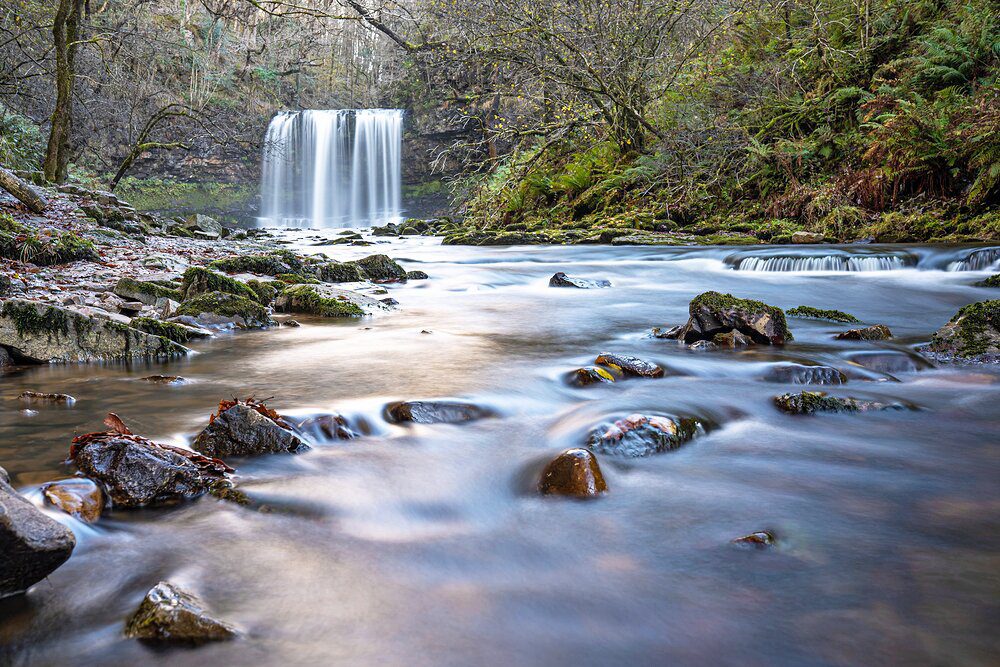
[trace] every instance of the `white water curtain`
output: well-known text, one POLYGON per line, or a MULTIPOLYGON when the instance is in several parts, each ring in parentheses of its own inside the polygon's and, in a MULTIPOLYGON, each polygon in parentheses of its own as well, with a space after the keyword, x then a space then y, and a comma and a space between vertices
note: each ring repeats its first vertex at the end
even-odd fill
POLYGON ((357 227, 398 221, 401 216, 401 177, 402 111, 389 109, 363 109, 359 110, 313 110, 279 113, 271 120, 264 140, 261 193, 262 199, 260 223, 264 225, 300 227, 357 227))

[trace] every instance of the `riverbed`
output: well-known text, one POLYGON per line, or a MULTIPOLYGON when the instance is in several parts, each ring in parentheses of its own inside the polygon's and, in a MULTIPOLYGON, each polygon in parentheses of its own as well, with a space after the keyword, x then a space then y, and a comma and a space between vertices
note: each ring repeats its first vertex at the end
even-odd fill
POLYGON ((1000 596, 1000 365, 935 365, 912 352, 963 305, 997 296, 971 284, 991 274, 988 264, 957 271, 969 248, 889 247, 812 248, 444 247, 437 238, 412 238, 369 247, 315 245, 315 232, 289 232, 291 247, 347 260, 382 251, 431 279, 385 286, 400 309, 355 322, 298 318, 302 327, 226 334, 192 345, 197 354, 170 363, 39 367, 0 379, 0 459, 16 486, 42 506, 38 484, 73 474, 64 463, 72 436, 102 429, 105 413, 117 412, 136 434, 183 446, 204 426, 220 399, 253 395, 291 416, 340 412, 360 438, 317 443, 308 453, 235 461, 239 486, 269 511, 259 511, 208 497, 173 507, 137 511, 111 510, 93 527, 46 508, 75 531, 79 543, 71 559, 24 598, 0 601, 0 664, 134 665, 156 658, 161 664, 600 665, 612 664, 771 665, 937 664, 986 665, 997 657, 995 626, 1000 596), (845 324, 790 318, 795 341, 781 348, 697 351, 650 335, 650 329, 685 323, 689 299, 710 289, 787 308, 800 305, 839 309, 891 328, 894 340, 882 343, 833 340, 845 324), (541 465, 566 448, 582 445, 593 425, 634 412, 693 415, 708 431, 674 452, 637 459, 599 457, 610 493, 590 502, 539 497, 532 489, 541 465), (241 639, 194 649, 156 649, 122 636, 123 623, 153 584, 168 579, 197 594, 214 613, 241 628, 241 639), (856 415, 788 416, 774 409, 771 396, 804 387, 762 381, 772 367, 787 363, 835 365, 850 378, 830 394, 905 403, 915 409, 856 415), (395 400, 453 398, 491 408, 496 417, 459 425, 392 425, 383 418, 383 406, 395 400), (584 388, 569 387, 565 375, 605 352, 627 353, 660 363, 667 376, 584 388), (25 414, 15 399, 24 390, 70 393, 78 402, 25 414), (610 289, 549 288, 547 279, 555 272, 612 281, 610 289), (759 530, 773 531, 777 544, 767 549, 739 548, 731 540, 759 530), (772 257, 846 257, 856 262, 767 263, 772 257), (184 376, 187 384, 164 387, 139 380, 154 373, 184 376))

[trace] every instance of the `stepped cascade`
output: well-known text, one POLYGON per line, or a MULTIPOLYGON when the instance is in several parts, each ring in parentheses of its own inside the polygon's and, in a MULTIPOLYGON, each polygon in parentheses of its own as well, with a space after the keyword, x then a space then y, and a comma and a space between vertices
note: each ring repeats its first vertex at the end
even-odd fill
POLYGON ((260 223, 264 225, 295 227, 358 227, 397 221, 401 218, 401 152, 403 111, 393 109, 359 109, 355 110, 313 110, 281 112, 271 120, 265 136, 263 152, 260 223))

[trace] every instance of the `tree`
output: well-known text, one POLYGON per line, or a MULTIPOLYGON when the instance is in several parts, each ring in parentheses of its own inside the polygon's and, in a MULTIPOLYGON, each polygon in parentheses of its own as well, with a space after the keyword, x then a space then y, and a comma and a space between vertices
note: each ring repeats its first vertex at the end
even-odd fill
POLYGON ((51 128, 43 168, 47 180, 60 183, 66 181, 70 156, 73 119, 73 95, 75 74, 75 63, 83 0, 59 0, 52 30, 56 60, 55 80, 56 84, 56 98, 55 107, 51 117, 51 128))

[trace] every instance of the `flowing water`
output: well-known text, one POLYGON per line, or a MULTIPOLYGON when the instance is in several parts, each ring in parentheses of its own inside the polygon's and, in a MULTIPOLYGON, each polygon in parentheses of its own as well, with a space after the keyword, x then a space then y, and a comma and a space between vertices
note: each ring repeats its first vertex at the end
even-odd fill
POLYGON ((401 173, 402 111, 390 109, 362 109, 358 110, 311 110, 279 113, 272 120, 265 135, 262 159, 261 224, 295 227, 328 227, 361 226, 399 221, 401 214, 401 173))
POLYGON ((878 271, 736 271, 725 258, 756 249, 581 247, 443 248, 430 238, 371 248, 305 247, 341 258, 384 250, 432 279, 387 287, 401 310, 358 322, 302 320, 302 328, 224 335, 195 346, 199 354, 180 361, 148 365, 43 367, 4 378, 0 415, 0 462, 15 475, 14 484, 38 501, 37 484, 72 473, 63 463, 72 435, 100 429, 105 412, 116 411, 137 433, 181 445, 203 426, 218 400, 236 395, 274 396, 272 405, 293 416, 340 411, 365 435, 354 440, 319 443, 308 453, 235 461, 241 487, 272 509, 264 513, 206 497, 173 508, 110 512, 93 528, 51 511, 75 530, 79 543, 71 559, 25 598, 0 601, 0 665, 254 664, 553 665, 659 664, 718 665, 996 664, 1000 558, 1000 368, 976 366, 935 367, 910 353, 961 306, 994 294, 970 285, 986 272, 946 270, 969 254, 967 249, 885 248, 847 251, 916 257, 905 269, 878 271), (849 311, 867 322, 888 324, 897 338, 882 344, 832 340, 842 324, 791 319, 796 341, 782 348, 698 352, 646 335, 651 327, 683 323, 690 298, 710 288, 789 308, 802 304, 849 311), (630 461, 600 457, 610 494, 590 502, 538 497, 530 489, 544 461, 582 441, 592 424, 635 411, 693 415, 712 425, 708 433, 673 452, 630 461), (122 637, 123 622, 155 582, 168 579, 186 588, 246 634, 236 641, 190 649, 155 649, 122 637), (831 393, 912 403, 919 411, 797 417, 777 413, 771 396, 803 387, 762 381, 775 366, 787 363, 836 365, 850 378, 831 393), (394 426, 382 420, 382 407, 391 400, 444 397, 463 399, 495 409, 498 417, 461 425, 394 426), (657 360, 669 377, 581 389, 566 386, 564 374, 609 350, 657 360), (24 389, 73 393, 77 404, 24 416, 14 398, 24 389), (611 289, 579 290, 546 286, 553 272, 613 281, 611 289), (775 548, 739 549, 730 540, 764 528, 778 535, 775 548), (169 388, 138 381, 151 373, 183 374, 191 383, 169 388))

